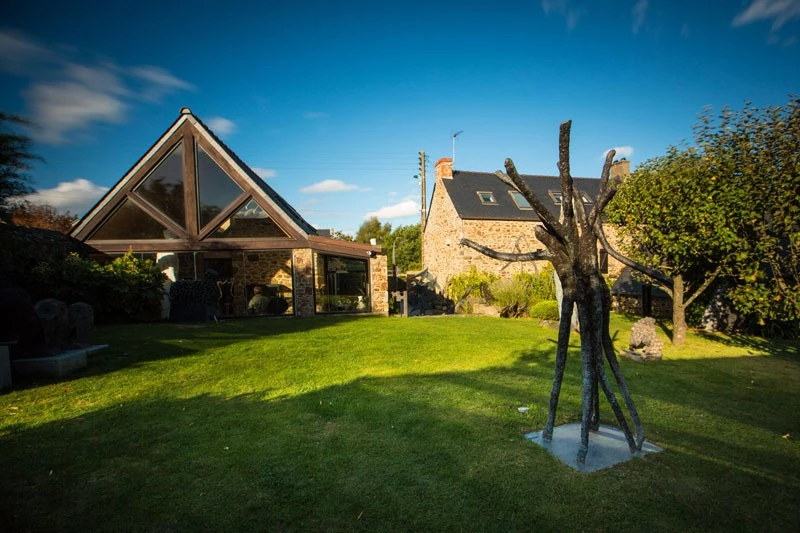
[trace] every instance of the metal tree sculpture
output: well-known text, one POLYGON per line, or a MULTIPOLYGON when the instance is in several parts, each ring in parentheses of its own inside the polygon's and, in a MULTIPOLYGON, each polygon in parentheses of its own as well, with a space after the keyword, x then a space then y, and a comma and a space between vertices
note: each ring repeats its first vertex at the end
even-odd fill
POLYGON ((552 440, 556 412, 567 356, 573 309, 577 305, 581 342, 582 368, 582 400, 581 443, 577 458, 578 462, 584 463, 588 449, 589 432, 599 429, 599 388, 603 391, 627 440, 631 453, 641 450, 644 434, 638 413, 620 368, 609 332, 609 322, 611 298, 610 291, 599 269, 597 243, 599 238, 609 254, 624 263, 652 275, 658 274, 622 256, 610 247, 602 229, 601 219, 602 211, 615 194, 617 182, 608 179, 615 151, 611 150, 607 155, 602 171, 600 189, 591 211, 587 215, 579 191, 574 188, 570 170, 569 150, 571 121, 561 123, 559 141, 559 167, 562 197, 562 216, 560 221, 554 217, 520 177, 511 158, 505 161, 506 173, 497 170, 497 177, 521 193, 539 217, 543 225, 535 227, 535 236, 546 246, 546 250, 527 253, 505 253, 496 251, 467 239, 462 239, 460 243, 490 257, 505 261, 518 261, 549 260, 559 276, 563 289, 554 378, 550 399, 548 418, 543 434, 543 440, 552 440), (609 364, 634 425, 635 435, 631 432, 625 416, 611 386, 605 367, 604 358, 609 364))

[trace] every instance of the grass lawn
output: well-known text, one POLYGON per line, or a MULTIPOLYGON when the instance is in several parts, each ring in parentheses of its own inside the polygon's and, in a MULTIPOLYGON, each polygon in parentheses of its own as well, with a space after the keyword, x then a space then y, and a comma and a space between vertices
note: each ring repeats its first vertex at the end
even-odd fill
MULTIPOLYGON (((678 350, 668 345, 662 363, 621 361, 649 439, 666 450, 591 474, 577 473, 522 436, 544 427, 553 370, 556 332, 532 321, 477 317, 416 318, 330 317, 308 319, 246 319, 199 326, 165 324, 98 328, 94 339, 111 347, 90 357, 89 367, 60 381, 44 380, 0 392, 0 530, 6 531, 284 531, 319 530, 412 531, 731 531, 800 531, 800 357, 798 343, 689 334, 686 345, 678 350)), ((580 365, 577 335, 573 338, 557 423, 577 421, 580 416, 580 365)), ((616 316, 611 327, 620 348, 627 343, 632 321, 616 316)), ((615 423, 606 402, 602 403, 603 422, 615 423)))

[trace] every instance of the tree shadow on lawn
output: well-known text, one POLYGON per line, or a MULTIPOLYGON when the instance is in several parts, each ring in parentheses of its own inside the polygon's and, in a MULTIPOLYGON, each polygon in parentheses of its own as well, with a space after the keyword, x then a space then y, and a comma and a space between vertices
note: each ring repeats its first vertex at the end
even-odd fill
POLYGON ((725 345, 746 349, 749 354, 766 353, 779 357, 800 358, 800 344, 797 340, 777 339, 769 339, 746 335, 726 335, 715 333, 711 333, 701 330, 697 330, 696 334, 702 338, 707 340, 725 345))
POLYGON ((234 343, 266 337, 274 338, 284 335, 292 335, 312 330, 332 329, 357 320, 365 321, 379 319, 383 317, 369 316, 338 315, 310 318, 276 317, 252 317, 194 324, 163 322, 144 324, 104 325, 96 328, 92 336, 92 344, 104 344, 108 347, 88 355, 87 367, 58 378, 20 376, 15 374, 13 387, 2 391, 7 392, 105 374, 149 362, 190 356, 210 348, 220 348, 234 343))
MULTIPOLYGON (((776 475, 784 458, 774 458, 772 449, 748 448, 711 434, 702 425, 694 432, 646 421, 665 442, 668 450, 589 475, 577 473, 522 437, 523 426, 543 427, 551 383, 553 355, 549 346, 524 352, 511 367, 391 378, 368 377, 298 395, 267 400, 269 389, 231 397, 208 395, 132 402, 28 429, 6 426, 0 456, 4 474, 0 494, 0 514, 9 530, 83 530, 101 527, 110 530, 551 530, 607 530, 780 529, 800 501, 791 477, 776 475), (773 505, 751 506, 750 492, 715 486, 721 479, 759 489, 759 500, 773 505), (537 408, 522 414, 515 408, 523 401, 537 408)), ((570 356, 559 412, 573 421, 580 416, 579 357, 570 356)), ((677 404, 676 418, 687 415, 693 408, 677 404)))

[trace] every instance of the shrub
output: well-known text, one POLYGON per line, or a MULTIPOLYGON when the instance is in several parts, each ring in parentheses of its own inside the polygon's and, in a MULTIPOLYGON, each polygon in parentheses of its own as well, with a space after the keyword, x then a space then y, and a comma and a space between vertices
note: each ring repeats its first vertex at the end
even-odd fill
POLYGON ((555 299, 555 284, 552 266, 549 265, 537 273, 519 272, 511 279, 505 279, 497 281, 490 286, 491 299, 502 317, 520 317, 527 316, 530 308, 539 301, 555 299))
POLYGON ((501 317, 512 318, 521 317, 526 315, 531 302, 531 293, 529 281, 516 275, 514 279, 505 278, 495 282, 490 286, 490 290, 494 305, 498 308, 501 317))
POLYGON ((40 262, 32 269, 30 279, 36 281, 27 284, 26 288, 34 300, 51 297, 64 301, 68 304, 81 301, 92 305, 98 322, 150 321, 160 318, 164 275, 152 260, 139 260, 130 252, 104 265, 72 253, 64 257, 40 262))
POLYGON ((558 320, 559 318, 558 302, 555 300, 543 300, 533 305, 530 310, 530 315, 532 318, 536 318, 544 320, 558 320))
POLYGON ((449 282, 445 290, 445 295, 452 300, 457 301, 470 295, 476 296, 486 300, 490 299, 488 286, 499 279, 498 275, 485 272, 478 272, 476 268, 472 266, 469 272, 460 274, 453 277, 449 282))

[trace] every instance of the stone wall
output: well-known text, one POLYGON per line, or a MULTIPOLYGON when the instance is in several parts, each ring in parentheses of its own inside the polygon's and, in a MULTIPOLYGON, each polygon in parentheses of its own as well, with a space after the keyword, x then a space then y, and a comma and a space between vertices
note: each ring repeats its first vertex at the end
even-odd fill
POLYGON ((315 312, 314 301, 314 279, 313 256, 311 249, 293 249, 292 254, 294 265, 294 290, 295 316, 302 317, 307 317, 314 316, 315 312))
MULTIPOLYGON (((638 316, 642 316, 642 302, 640 297, 627 295, 614 295, 612 298, 612 310, 618 313, 624 313, 638 316)), ((655 318, 672 318, 672 301, 667 297, 653 297, 651 300, 651 316, 655 318)))
POLYGON ((236 304, 236 314, 247 314, 246 306, 248 299, 247 287, 254 285, 281 285, 289 306, 285 314, 295 313, 291 294, 293 290, 292 265, 292 250, 278 250, 276 251, 247 251, 242 254, 238 253, 232 254, 232 270, 234 282, 234 300, 236 304))
POLYGON ((388 278, 387 255, 377 255, 376 257, 369 260, 371 299, 371 312, 387 315, 389 311, 388 302, 388 278))

